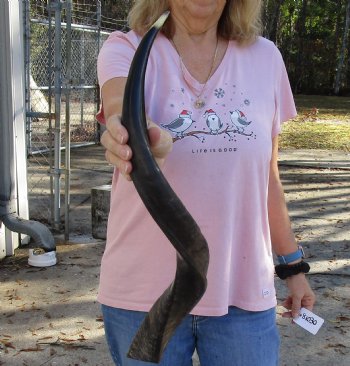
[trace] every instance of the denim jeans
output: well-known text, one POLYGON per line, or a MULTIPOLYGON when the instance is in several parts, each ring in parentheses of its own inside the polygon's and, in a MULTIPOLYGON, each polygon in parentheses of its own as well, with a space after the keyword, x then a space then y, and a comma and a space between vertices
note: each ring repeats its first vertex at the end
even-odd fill
MULTIPOLYGON (((201 366, 277 366, 279 353, 279 336, 276 324, 275 309, 257 312, 246 311, 235 307, 230 307, 227 315, 221 316, 198 316, 188 315, 176 330, 168 345, 159 364, 163 366, 192 366, 192 356, 196 348, 201 366)), ((102 305, 106 336, 112 358, 117 366, 139 366, 154 365, 153 363, 137 361, 127 358, 126 354, 134 336, 146 313, 120 309, 102 305)))

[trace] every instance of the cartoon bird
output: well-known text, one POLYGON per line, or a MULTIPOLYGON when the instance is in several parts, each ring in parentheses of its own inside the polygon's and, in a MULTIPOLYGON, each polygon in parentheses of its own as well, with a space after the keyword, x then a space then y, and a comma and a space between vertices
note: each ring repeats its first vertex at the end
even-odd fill
POLYGON ((222 128, 223 124, 218 115, 211 109, 205 111, 204 115, 202 116, 206 118, 206 123, 212 134, 218 134, 219 130, 222 128))
POLYGON ((248 121, 247 118, 242 111, 241 111, 237 109, 232 112, 231 110, 230 112, 230 116, 232 124, 233 122, 233 127, 237 129, 238 132, 244 132, 246 126, 250 125, 252 121, 248 121))
POLYGON ((175 133, 176 133, 176 137, 182 138, 183 136, 184 131, 185 131, 191 126, 194 121, 192 120, 190 115, 193 114, 187 110, 183 110, 179 115, 180 116, 168 124, 164 125, 163 123, 161 126, 175 133))

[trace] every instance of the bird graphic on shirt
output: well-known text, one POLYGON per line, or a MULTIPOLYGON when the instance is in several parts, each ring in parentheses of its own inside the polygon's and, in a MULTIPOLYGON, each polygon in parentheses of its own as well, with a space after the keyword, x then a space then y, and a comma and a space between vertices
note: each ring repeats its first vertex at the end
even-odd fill
POLYGON ((233 111, 228 112, 230 113, 230 118, 234 128, 237 129, 238 132, 244 132, 246 126, 250 125, 252 121, 248 121, 247 118, 242 111, 241 111, 237 109, 233 111))
POLYGON ((221 120, 217 114, 211 109, 207 110, 206 110, 203 116, 204 117, 206 118, 206 123, 208 127, 210 130, 211 134, 218 134, 219 130, 222 128, 223 124, 221 120))
POLYGON ((161 124, 161 126, 171 131, 172 132, 176 133, 176 137, 182 138, 184 133, 192 124, 194 122, 191 117, 192 112, 185 110, 184 110, 178 115, 180 116, 168 124, 161 124))

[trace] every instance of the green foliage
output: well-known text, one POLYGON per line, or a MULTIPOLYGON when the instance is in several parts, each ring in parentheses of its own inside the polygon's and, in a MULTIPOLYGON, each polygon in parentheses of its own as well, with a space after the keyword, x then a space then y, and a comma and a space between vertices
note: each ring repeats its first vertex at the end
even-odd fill
MULTIPOLYGON (((306 93, 329 94, 333 92, 335 76, 341 45, 344 35, 344 31, 347 0, 320 0, 316 1, 306 0, 271 0, 267 2, 269 6, 269 12, 273 12, 281 2, 280 8, 278 26, 276 33, 276 42, 284 57, 292 86, 294 93, 306 93)), ((345 60, 342 78, 341 89, 343 93, 350 92, 350 80, 349 76, 350 60, 349 54, 350 40, 349 34, 345 34, 349 46, 345 55, 345 60)), ((268 39, 271 33, 266 35, 268 39)))
MULTIPOLYGON (((340 81, 340 94, 350 95, 350 32, 345 34, 346 7, 350 0, 265 0, 263 13, 264 31, 264 36, 272 40, 280 49, 285 61, 294 94, 333 94, 335 78, 340 57, 342 43, 344 36, 347 43, 340 81)), ((100 0, 102 16, 102 28, 110 30, 125 29, 127 16, 133 2, 132 0, 100 0)), ((96 24, 97 18, 97 8, 98 0, 73 0, 73 21, 79 24, 96 24)), ((25 0, 30 2, 34 17, 47 16, 47 5, 50 0, 25 0)), ((40 49, 34 52, 40 53, 40 49)))

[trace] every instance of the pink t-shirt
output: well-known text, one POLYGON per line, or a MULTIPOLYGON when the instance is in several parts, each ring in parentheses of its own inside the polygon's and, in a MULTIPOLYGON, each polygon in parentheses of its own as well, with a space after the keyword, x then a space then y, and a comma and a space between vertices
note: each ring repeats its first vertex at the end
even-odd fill
MULTIPOLYGON (((273 137, 279 133, 281 123, 295 116, 295 106, 283 60, 275 44, 261 37, 253 45, 241 47, 234 41, 230 41, 222 63, 209 80, 202 95, 205 105, 201 110, 194 108, 195 95, 201 92, 202 86, 185 70, 181 71, 179 56, 167 38, 159 33, 151 50, 147 69, 145 89, 146 112, 149 117, 176 137, 173 149, 169 155, 162 170, 174 190, 197 222, 208 242, 210 253, 207 290, 201 300, 191 313, 199 315, 225 315, 230 305, 253 311, 266 310, 276 305, 274 282, 274 271, 268 219, 267 202, 269 171, 273 137)), ((145 208, 132 183, 119 176, 115 169, 113 180, 106 249, 102 261, 98 301, 107 305, 131 310, 148 311, 155 301, 174 279, 176 264, 175 250, 145 208)), ((126 77, 134 52, 141 38, 132 31, 127 34, 115 31, 102 46, 98 61, 98 74, 101 87, 108 80, 115 77, 126 77)), ((100 122, 104 123, 103 108, 97 116, 100 122)))

